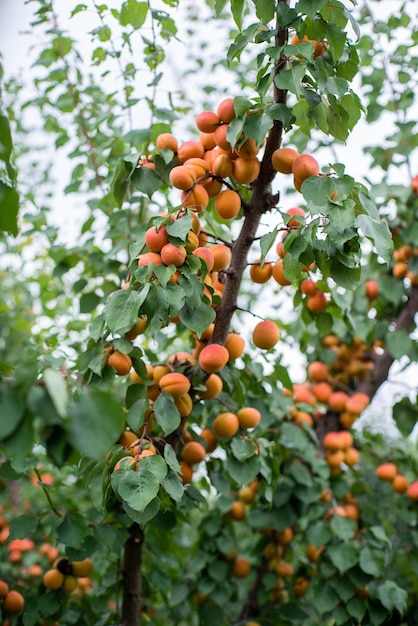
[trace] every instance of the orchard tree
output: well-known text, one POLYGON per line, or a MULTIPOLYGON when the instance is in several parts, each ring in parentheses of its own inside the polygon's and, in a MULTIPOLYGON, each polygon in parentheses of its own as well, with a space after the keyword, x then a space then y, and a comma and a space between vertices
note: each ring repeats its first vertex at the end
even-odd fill
POLYGON ((113 6, 91 0, 82 4, 33 0, 33 31, 38 34, 29 78, 2 74, 0 125, 0 226, 2 230, 0 360, 0 609, 3 626, 276 625, 415 625, 418 619, 417 552, 418 461, 413 433, 417 418, 416 315, 418 308, 418 179, 415 80, 418 64, 412 8, 405 4, 394 15, 378 0, 353 5, 339 0, 223 0, 194 6, 126 0, 113 6), (361 123, 364 176, 355 181, 350 136, 361 123), (401 382, 390 384, 395 366, 404 368, 401 382), (60 153, 59 182, 54 181, 54 162, 60 153))

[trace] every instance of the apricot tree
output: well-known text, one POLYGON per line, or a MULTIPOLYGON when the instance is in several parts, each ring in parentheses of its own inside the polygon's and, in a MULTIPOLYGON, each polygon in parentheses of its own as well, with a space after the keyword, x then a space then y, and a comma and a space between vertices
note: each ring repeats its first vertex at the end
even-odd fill
POLYGON ((386 3, 373 0, 357 7, 337 0, 220 1, 197 8, 126 0, 116 8, 94 2, 71 6, 71 16, 62 16, 52 1, 35 0, 34 25, 45 37, 32 70, 34 90, 29 100, 16 77, 5 79, 1 116, 0 225, 4 233, 0 394, 1 422, 0 609, 4 624, 159 625, 415 624, 418 613, 416 574, 418 467, 414 434, 417 412, 415 317, 418 309, 416 226, 418 191, 414 154, 418 141, 413 113, 416 34, 406 5, 397 16, 380 17, 386 3), (44 133, 52 133, 55 150, 65 149, 72 166, 64 216, 49 215, 49 162, 36 160, 27 110, 40 112, 44 133), (366 130, 380 120, 378 143, 362 147, 370 172, 358 181, 350 172, 350 137, 360 119, 366 130), (85 219, 73 240, 59 227, 72 207, 85 219), (177 39, 188 41, 181 81, 172 88, 169 73, 181 53, 177 39), (90 54, 78 46, 76 34, 86 24, 93 44, 90 54), (406 373, 404 379, 390 384, 397 365, 406 373), (213 25, 207 48, 196 34, 204 40, 206 23, 213 25), (222 51, 212 33, 224 35, 222 51))

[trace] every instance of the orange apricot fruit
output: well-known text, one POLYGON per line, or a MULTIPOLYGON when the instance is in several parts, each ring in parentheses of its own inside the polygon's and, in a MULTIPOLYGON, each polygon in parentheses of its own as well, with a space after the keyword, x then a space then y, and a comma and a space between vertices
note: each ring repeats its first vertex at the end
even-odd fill
POLYGON ((232 568, 232 575, 236 578, 244 578, 248 576, 251 570, 251 566, 249 562, 246 558, 242 557, 237 557, 234 562, 232 568))
POLYGON ((209 377, 203 384, 207 390, 198 392, 201 399, 208 400, 217 397, 222 390, 223 386, 223 381, 216 373, 212 373, 209 377))
POLYGON ((214 262, 213 271, 217 272, 223 270, 227 268, 231 261, 232 255, 231 248, 223 244, 214 244, 209 247, 209 250, 212 254, 214 258, 214 262))
POLYGON ((239 213, 241 208, 241 199, 239 194, 235 191, 230 189, 225 190, 220 192, 220 194, 216 197, 214 205, 216 213, 223 219, 232 219, 236 217, 239 213))
POLYGON ((388 462, 379 465, 376 469, 375 473, 377 477, 381 480, 391 482, 393 481, 398 473, 398 469, 396 464, 388 462))
POLYGON ((321 312, 326 309, 328 305, 328 301, 325 294, 321 291, 317 291, 314 295, 307 297, 307 306, 310 311, 315 312, 321 312))
POLYGON ((196 441, 190 441, 184 445, 181 455, 183 460, 190 465, 194 465, 199 463, 203 461, 206 455, 206 451, 203 445, 196 441))
POLYGON ((171 170, 169 175, 169 179, 172 185, 176 188, 182 190, 188 190, 192 188, 197 178, 193 170, 187 168, 183 165, 179 165, 181 166, 176 166, 171 170))
POLYGON ((76 577, 88 577, 92 574, 93 570, 93 563, 90 558, 86 557, 86 558, 80 561, 73 561, 71 564, 71 568, 72 574, 76 577))
POLYGON ((220 102, 217 108, 216 112, 221 121, 225 123, 230 123, 235 117, 234 102, 233 98, 226 98, 220 102))
POLYGON ((239 428, 239 421, 237 415, 231 412, 225 412, 218 415, 215 419, 213 423, 213 430, 216 435, 220 437, 227 438, 234 436, 237 432, 239 428))
POLYGON ((292 174, 292 167, 294 160, 300 155, 295 149, 288 147, 284 148, 279 148, 274 151, 272 155, 272 164, 274 169, 278 172, 285 174, 292 174))
POLYGON ((414 501, 418 501, 418 481, 415 481, 409 485, 406 492, 408 497, 412 500, 414 501))
POLYGON ((132 361, 129 355, 121 353, 115 350, 107 359, 107 364, 111 366, 116 370, 116 374, 120 376, 127 375, 130 371, 132 367, 132 361))
POLYGON ((215 112, 209 110, 205 110, 200 113, 196 118, 195 123, 198 130, 204 133, 210 133, 214 132, 217 127, 221 122, 220 118, 218 116, 215 112))
POLYGON ((8 592, 3 601, 3 608, 6 613, 10 615, 19 615, 23 612, 24 606, 24 599, 23 595, 19 592, 15 590, 12 590, 8 592))
POLYGON ((179 464, 181 468, 181 473, 180 471, 179 475, 184 485, 188 484, 192 481, 193 473, 193 468, 187 463, 183 460, 182 459, 179 463, 179 464))
POLYGON ((145 232, 145 242, 148 247, 150 251, 159 253, 162 247, 169 242, 168 234, 165 226, 160 226, 159 228, 152 226, 145 232))
POLYGON ((246 516, 246 510, 244 504, 240 501, 238 500, 234 502, 233 503, 228 513, 230 518, 236 521, 242 521, 246 516))
POLYGON ((287 286, 291 284, 291 281, 288 280, 285 275, 283 265, 283 261, 284 260, 280 259, 272 266, 272 276, 275 281, 280 285, 283 286, 287 286))
POLYGON ((156 140, 156 144, 157 148, 161 150, 166 149, 172 150, 176 154, 178 147, 178 142, 176 138, 172 134, 168 133, 163 133, 158 136, 156 140))
POLYGON ((229 355, 229 362, 234 361, 238 358, 241 357, 244 352, 245 346, 245 342, 244 338, 240 335, 236 333, 230 332, 225 343, 225 346, 228 351, 229 355))
POLYGON ((263 320, 258 323, 255 327, 252 334, 252 339, 255 346, 261 349, 271 349, 276 345, 280 338, 280 331, 276 323, 271 320, 263 320))
POLYGON ((213 343, 204 347, 198 356, 200 368, 207 373, 215 373, 221 370, 225 366, 229 359, 229 352, 225 347, 219 344, 213 343))
POLYGON ((255 157, 248 159, 241 157, 239 157, 233 161, 233 171, 232 173, 233 177, 238 184, 250 184, 256 180, 260 172, 260 161, 255 157))
POLYGON ((46 588, 52 590, 56 590, 62 587, 65 577, 63 573, 55 568, 46 571, 43 577, 43 583, 46 588))
POLYGON ((9 588, 7 582, 3 581, 5 580, 0 580, 0 599, 6 597, 7 593, 8 595, 9 588))
POLYGON ((240 427, 246 429, 251 428, 255 428, 259 423, 261 419, 261 413, 256 408, 252 407, 243 407, 237 411, 237 415, 239 422, 240 427))
POLYGON ((209 195, 206 188, 201 184, 195 183, 191 189, 185 190, 182 191, 181 197, 182 207, 188 207, 200 212, 203 209, 208 207, 209 201, 209 195))
POLYGON ((272 264, 268 262, 264 262, 263 266, 261 266, 260 261, 258 260, 250 266, 249 274, 252 281, 257 284, 264 284, 269 280, 272 275, 272 264))
POLYGON ((393 480, 392 482, 392 486, 393 490, 397 493, 403 494, 403 493, 407 492, 409 486, 409 482, 405 475, 399 474, 397 474, 393 480))
POLYGON ((167 243, 162 247, 160 252, 162 261, 165 265, 174 265, 177 267, 181 266, 184 262, 187 256, 187 252, 184 246, 180 245, 176 245, 171 243, 167 243))
POLYGON ((214 432, 208 428, 204 428, 200 433, 200 437, 204 440, 206 449, 206 452, 209 454, 215 450, 218 444, 218 441, 216 436, 214 432))
POLYGON ((174 372, 163 375, 159 381, 159 386, 161 391, 168 393, 174 397, 178 398, 183 395, 187 393, 190 389, 191 385, 190 381, 185 375, 178 372, 174 372))
POLYGON ((195 158, 202 158, 204 153, 204 148, 200 141, 194 140, 189 140, 179 145, 177 151, 177 155, 181 163, 185 163, 188 159, 195 158))
POLYGON ((320 171, 318 163, 314 157, 308 154, 301 154, 296 157, 292 164, 292 172, 296 180, 303 182, 308 178, 312 176, 318 176, 320 171))

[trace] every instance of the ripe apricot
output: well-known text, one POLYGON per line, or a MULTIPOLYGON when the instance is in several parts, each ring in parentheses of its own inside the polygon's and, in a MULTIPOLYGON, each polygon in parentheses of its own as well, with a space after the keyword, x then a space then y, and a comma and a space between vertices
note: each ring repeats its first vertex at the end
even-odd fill
POLYGON ((237 557, 234 562, 232 569, 232 575, 236 578, 244 578, 248 576, 251 570, 251 566, 249 562, 246 558, 242 557, 237 557))
POLYGON ((195 158, 202 158, 204 153, 204 148, 200 141, 194 140, 189 140, 179 145, 177 151, 177 155, 181 163, 185 163, 188 159, 195 158))
POLYGON ((57 569, 53 568, 46 571, 43 577, 43 583, 46 588, 52 590, 56 590, 62 587, 65 578, 64 574, 57 569))
POLYGON ((269 280, 272 275, 272 264, 268 262, 265 262, 262 267, 258 259, 255 263, 250 266, 249 274, 252 281, 257 284, 264 284, 269 280))
POLYGON ((179 464, 181 468, 181 473, 179 473, 179 475, 184 485, 188 484, 191 482, 193 475, 193 468, 187 463, 183 460, 182 459, 179 463, 179 464))
POLYGON ((214 207, 215 205, 215 210, 220 217, 224 219, 231 219, 235 218, 238 214, 240 210, 241 206, 241 199, 239 194, 233 190, 227 189, 223 191, 216 197, 214 207))
POLYGON ((115 368, 116 374, 120 376, 127 375, 130 371, 132 367, 132 361, 129 355, 121 353, 115 350, 107 359, 107 364, 115 368))
POLYGON ((193 401, 191 397, 187 392, 179 397, 174 397, 175 404, 179 412, 181 417, 187 417, 191 414, 193 407, 193 401))
POLYGON ((306 595, 309 585, 309 579, 306 578, 302 576, 301 577, 297 577, 293 584, 293 588, 294 592, 297 597, 303 597, 306 595))
POLYGON ((161 150, 166 149, 172 150, 176 154, 178 147, 178 142, 176 138, 172 134, 168 133, 163 133, 158 136, 156 140, 156 144, 157 148, 161 150))
POLYGON ((345 410, 346 404, 349 398, 348 394, 342 391, 334 391, 330 396, 328 402, 329 406, 333 411, 337 412, 341 412, 345 410))
POLYGON ((148 321, 146 316, 140 316, 142 317, 138 317, 137 321, 134 325, 129 331, 125 333, 125 337, 129 340, 131 340, 131 341, 144 332, 148 321))
POLYGON ((9 589, 8 585, 5 581, 1 580, 0 581, 0 598, 5 598, 8 593, 9 589))
POLYGON ((216 147, 216 142, 214 137, 214 133, 203 133, 201 132, 199 136, 199 140, 200 142, 203 146, 206 152, 207 151, 211 150, 216 147))
POLYGON ((403 474, 399 474, 393 479, 392 483, 392 487, 395 492, 403 494, 407 491, 409 486, 409 482, 405 475, 401 475, 403 474))
POLYGON ((208 207, 209 201, 209 197, 208 193, 206 189, 203 185, 195 183, 191 189, 182 191, 181 199, 183 207, 188 207, 200 212, 203 209, 208 207))
POLYGON ((312 388, 312 392, 318 402, 326 404, 328 402, 332 392, 332 387, 326 382, 317 382, 312 388))
POLYGON ((125 448, 128 448, 135 443, 138 439, 138 435, 134 432, 130 430, 125 430, 120 436, 117 442, 117 443, 125 448))
POLYGON ((199 364, 202 370, 208 373, 215 373, 221 370, 225 366, 229 359, 229 354, 227 349, 222 345, 213 343, 208 345, 203 348, 199 355, 199 364))
POLYGON ((200 113, 196 118, 195 123, 199 131, 206 133, 210 133, 214 132, 217 127, 221 122, 217 114, 209 110, 205 110, 200 113))
POLYGON ((246 511, 245 507, 242 502, 238 500, 238 501, 233 502, 233 503, 230 510, 229 511, 229 515, 233 520, 238 521, 242 521, 246 516, 246 511))
POLYGON ((78 582, 76 577, 72 575, 66 575, 64 579, 64 581, 62 587, 67 593, 72 593, 78 586, 78 582))
POLYGON ((161 390, 177 398, 188 392, 191 386, 190 380, 183 374, 177 372, 174 372, 163 375, 159 382, 159 386, 161 390))
POLYGON ((418 481, 415 481, 408 486, 407 491, 407 495, 410 499, 414 501, 418 501, 418 481))
POLYGON ((228 124, 224 123, 218 126, 214 132, 214 136, 217 146, 224 150, 228 152, 232 151, 232 147, 228 140, 227 141, 228 124))
POLYGON ((323 440, 323 444, 327 451, 331 451, 332 452, 341 450, 343 446, 342 444, 341 433, 336 431, 329 431, 325 436, 323 440))
POLYGON ((141 267, 147 266, 153 263, 154 265, 158 265, 162 264, 162 262, 161 257, 159 253, 149 252, 145 252, 147 253, 141 254, 137 257, 138 261, 138 266, 141 267))
POLYGON ((88 557, 80 561, 72 561, 71 566, 72 574, 77 577, 88 577, 92 574, 93 570, 93 561, 88 557))
POLYGON ((283 265, 283 261, 284 260, 280 259, 273 265, 272 270, 272 276, 275 281, 280 285, 283 286, 287 286, 291 284, 291 281, 288 280, 285 275, 283 265))
POLYGON ((375 472, 376 476, 381 480, 391 482, 393 481, 398 473, 398 469, 396 464, 387 462, 387 463, 380 464, 377 468, 375 472))
POLYGON ((315 312, 321 312, 326 309, 328 305, 328 301, 325 295, 322 291, 317 291, 314 295, 307 297, 307 306, 310 311, 315 312))
POLYGON ((209 454, 215 450, 218 444, 218 441, 216 436, 214 432, 208 428, 206 428, 201 431, 200 436, 204 441, 205 442, 206 452, 209 454))
POLYGON ((191 169, 187 169, 184 165, 179 165, 181 166, 176 166, 170 171, 169 178, 172 185, 176 188, 182 190, 188 190, 192 188, 197 178, 195 174, 191 169))
POLYGON ((174 265, 177 267, 181 266, 184 262, 186 258, 187 254, 185 247, 181 245, 177 245, 170 243, 163 246, 160 252, 162 261, 166 265, 174 265))
POLYGON ((312 381, 319 382, 327 380, 328 376, 328 369, 326 365, 320 361, 314 361, 309 364, 307 371, 308 376, 312 381))
POLYGON ((370 402, 370 398, 366 393, 360 392, 356 392, 348 399, 346 403, 345 410, 353 414, 360 415, 370 402))
POLYGON ((225 123, 230 123, 235 117, 234 102, 233 98, 226 98, 220 102, 217 108, 216 112, 221 121, 225 123))
POLYGON ((272 155, 272 164, 274 169, 279 172, 285 174, 292 174, 292 167, 294 160, 300 155, 295 149, 288 147, 284 148, 279 148, 274 151, 272 155))
POLYGON ((231 248, 223 244, 214 244, 208 248, 212 254, 214 258, 214 262, 213 271, 217 272, 223 270, 227 268, 231 261, 232 255, 231 248))
MULTIPOLYGON (((231 158, 227 154, 222 152, 216 156, 215 154, 212 164, 211 169, 214 175, 223 178, 227 178, 232 174, 233 168, 233 162, 231 158)), ((228 191, 233 191, 232 189, 228 191)), ((236 214, 239 212, 237 210, 236 214)), ((218 212, 222 216, 222 215, 218 212)))
POLYGON ((236 434, 239 428, 239 421, 237 415, 231 412, 225 412, 218 415, 215 419, 213 423, 213 429, 216 435, 222 437, 227 438, 231 437, 236 434))
POLYGON ((317 283, 313 280, 308 278, 303 280, 300 284, 300 290, 302 294, 310 296, 314 295, 317 291, 318 290, 317 283))
POLYGON ((294 568, 291 564, 284 560, 279 560, 275 570, 277 575, 281 577, 289 577, 293 576, 294 572, 294 568))
POLYGON ((161 226, 157 229, 155 226, 151 226, 146 232, 145 237, 145 242, 150 251, 159 253, 163 246, 169 242, 168 234, 165 226, 161 226))
MULTIPOLYGON (((291 208, 286 211, 287 215, 292 216, 306 217, 305 216, 305 211, 300 207, 294 207, 292 208, 291 208)), ((293 217, 287 222, 287 226, 290 228, 300 228, 303 224, 304 220, 299 220, 295 217, 293 217)))
POLYGON ((207 400, 217 397, 222 390, 223 386, 222 379, 216 374, 214 373, 209 376, 209 378, 203 383, 206 388, 206 391, 199 391, 199 398, 207 400))
POLYGON ((206 455, 206 451, 203 445, 196 441, 190 441, 184 445, 181 455, 183 460, 190 465, 194 465, 199 463, 203 461, 206 455))
POLYGON ((259 174, 260 170, 260 164, 259 160, 255 157, 248 159, 241 157, 239 157, 233 161, 233 171, 232 173, 233 177, 238 184, 249 184, 256 180, 259 174))
POLYGON ((137 466, 135 458, 134 458, 131 453, 129 456, 125 456, 120 458, 115 464, 113 471, 117 471, 123 466, 125 466, 133 469, 137 469, 137 466))
POLYGON ((206 247, 198 246, 193 252, 194 255, 202 259, 207 267, 207 271, 210 272, 212 271, 215 263, 215 259, 212 253, 209 248, 204 248, 206 247))
POLYGON ((256 494, 254 490, 250 485, 247 485, 239 489, 238 494, 239 499, 243 502, 247 504, 251 504, 254 501, 256 494))
POLYGON ((22 613, 24 608, 24 599, 23 595, 19 592, 15 590, 12 590, 8 592, 3 601, 3 608, 6 613, 12 615, 18 615, 22 613))
POLYGON ((280 338, 280 331, 276 323, 270 320, 263 320, 258 323, 255 327, 252 334, 252 339, 257 348, 264 349, 271 349, 276 345, 280 338))
POLYGON ((255 428, 259 423, 261 419, 261 413, 256 408, 252 407, 243 407, 237 411, 237 415, 239 422, 240 427, 248 429, 249 428, 255 428))
POLYGON ((235 150, 238 156, 248 160, 249 159, 255 158, 259 151, 259 149, 254 139, 250 137, 247 137, 240 147, 235 150))
POLYGON ((244 352, 245 346, 245 342, 244 338, 240 335, 236 333, 230 332, 225 343, 225 346, 228 351, 229 355, 229 362, 234 361, 238 358, 241 357, 244 352))
POLYGON ((373 300, 377 298, 379 294, 378 285, 376 280, 369 280, 365 282, 365 289, 366 295, 369 300, 373 300))
POLYGON ((318 176, 320 171, 318 163, 315 158, 308 154, 301 154, 296 157, 292 164, 292 172, 294 176, 298 181, 302 182, 311 176, 318 176))

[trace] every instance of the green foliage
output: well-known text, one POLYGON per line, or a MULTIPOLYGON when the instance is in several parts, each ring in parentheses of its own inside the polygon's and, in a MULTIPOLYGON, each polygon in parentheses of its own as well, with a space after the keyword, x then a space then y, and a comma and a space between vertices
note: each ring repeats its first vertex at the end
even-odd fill
MULTIPOLYGON (((414 152, 418 145, 414 115, 417 40, 408 6, 385 18, 377 1, 354 7, 331 1, 218 0, 198 7, 166 0, 163 8, 135 0, 124 1, 116 8, 94 2, 61 8, 43 0, 33 0, 33 28, 38 37, 29 82, 1 74, 0 165, 1 290, 0 295, 0 551, 3 579, 26 598, 23 615, 11 618, 13 626, 115 624, 134 614, 126 626, 232 624, 377 625, 416 624, 417 515, 416 386, 408 368, 416 361, 418 183, 414 152), (232 151, 255 145, 261 175, 243 183, 235 170, 223 178, 195 172, 196 184, 217 183, 240 194, 241 208, 235 220, 220 216, 212 190, 206 207, 187 206, 190 188, 183 197, 170 183, 170 171, 180 163, 176 149, 158 148, 160 135, 173 132, 180 143, 200 137, 192 121, 201 110, 215 111, 224 97, 233 98, 234 117, 225 130, 232 151), (225 345, 234 331, 245 341, 244 353, 215 370, 223 389, 214 397, 205 398, 209 376, 197 363, 213 323, 216 342, 225 345), (367 394, 372 400, 396 361, 406 370, 405 381, 369 407, 369 418, 357 418, 364 408, 336 411, 317 389, 367 394), (79 578, 74 592, 46 589, 42 577, 59 556, 70 563, 92 557, 92 576, 79 578), (291 147, 315 157, 320 173, 298 181, 273 169, 271 155, 278 147, 291 147), (379 139, 363 150, 365 176, 359 182, 350 174, 350 137, 362 116, 368 125, 379 121, 379 139), (184 250, 183 262, 137 264, 149 250, 145 235, 150 227, 165 228, 169 243, 184 250), (238 414, 244 406, 259 410, 260 423, 248 429, 241 420, 234 435, 213 437, 219 413, 238 414), (270 350, 255 349, 251 337, 255 316, 274 320, 282 340, 270 350), (232 256, 231 264, 213 273, 193 249, 222 243, 232 256), (55 200, 49 156, 66 152, 64 200, 55 200), (187 393, 160 391, 159 376, 168 372, 182 373, 192 385, 187 393), (272 275, 267 285, 250 282, 244 270, 257 259, 272 275), (376 468, 385 461, 396 464, 402 487, 376 478, 376 468), (327 449, 325 435, 333 431, 350 433, 354 442, 336 451, 327 449), (203 445, 205 459, 187 464, 187 442, 203 445), (326 366, 326 380, 304 373, 305 365, 318 361, 326 366), (87 13, 93 21, 86 50, 78 43, 87 13), (130 375, 117 370, 107 359, 119 352, 130 375), (129 575, 142 582, 125 600, 129 575), (69 227, 53 226, 70 213, 77 226, 69 227), (385 408, 393 419, 376 432, 385 408), (301 217, 287 211, 297 204, 304 210, 301 217), (321 297, 320 306, 312 303, 310 290, 321 297), (32 138, 42 132, 41 150, 32 138)), ((8 618, 4 602, 0 607, 1 619, 8 618)))

